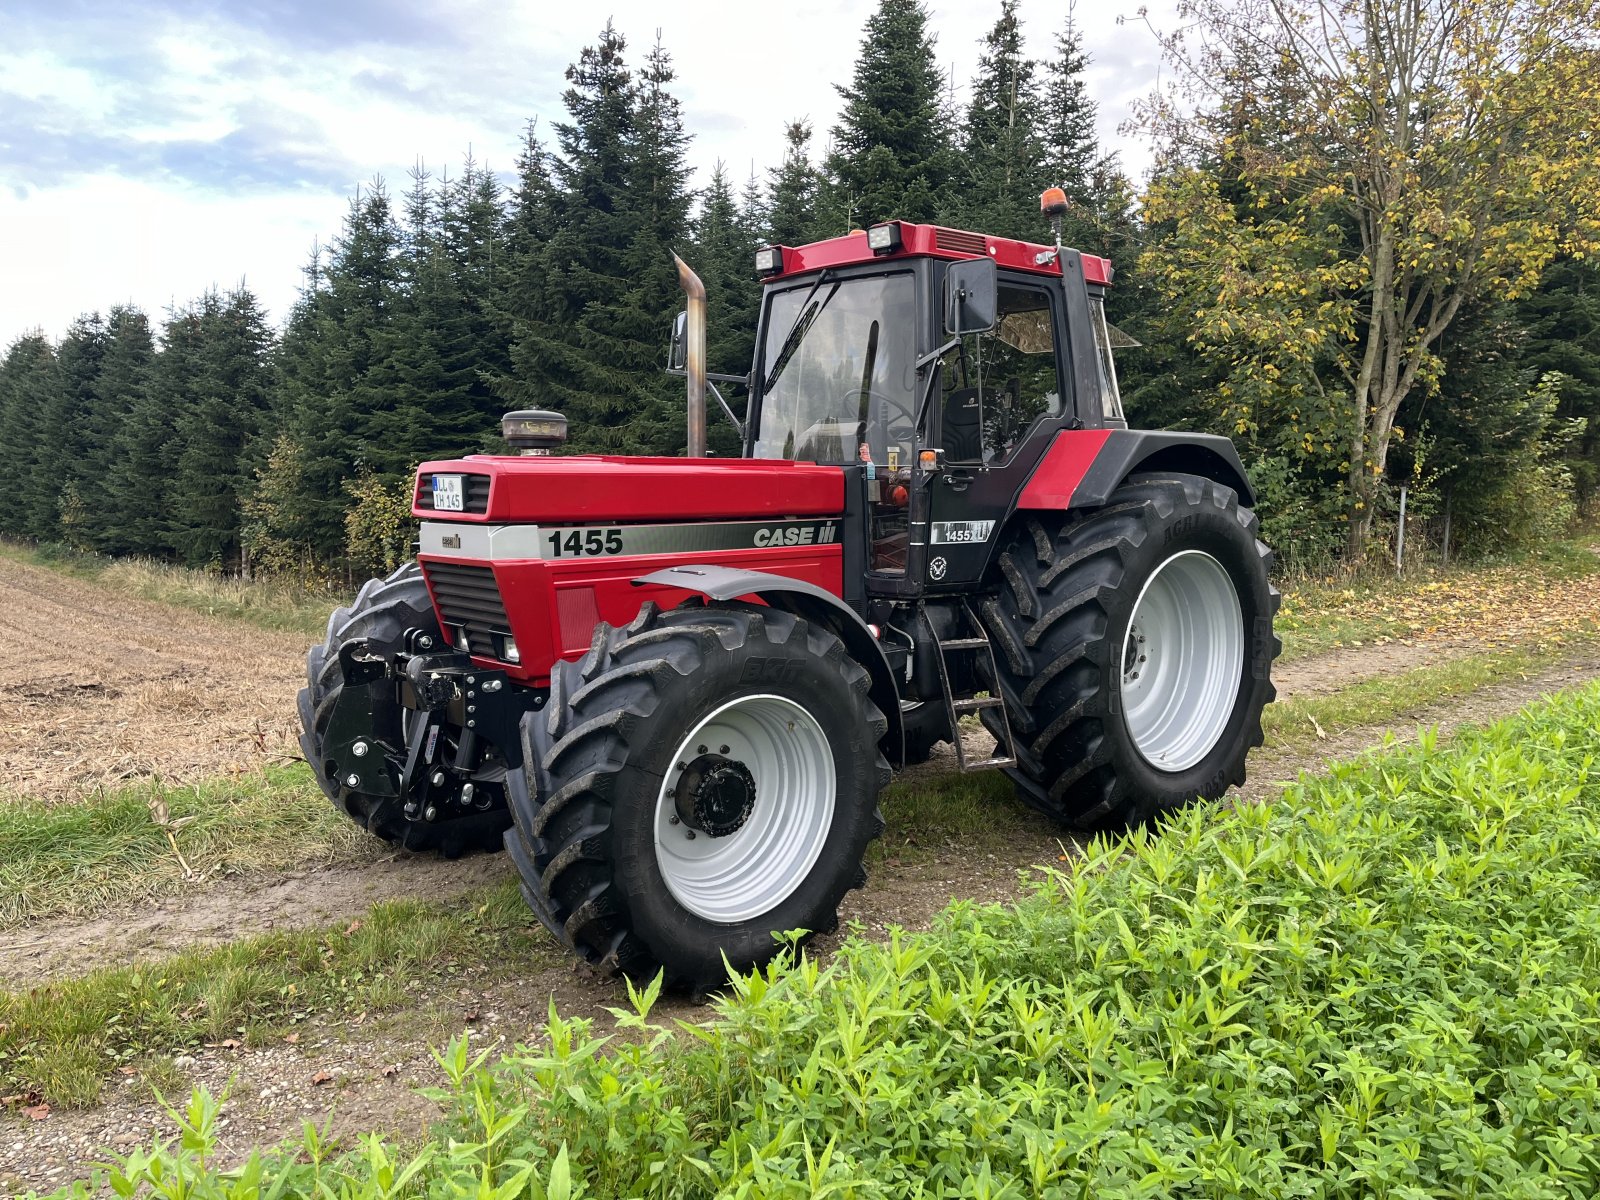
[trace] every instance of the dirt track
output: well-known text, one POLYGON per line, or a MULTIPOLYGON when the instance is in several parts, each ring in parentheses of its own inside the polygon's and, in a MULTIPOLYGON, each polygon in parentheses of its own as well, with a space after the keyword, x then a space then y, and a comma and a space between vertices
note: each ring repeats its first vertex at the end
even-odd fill
POLYGON ((307 637, 267 631, 157 603, 125 598, 102 586, 0 557, 0 790, 55 801, 151 776, 188 783, 252 768, 272 754, 298 754, 292 734, 307 637))

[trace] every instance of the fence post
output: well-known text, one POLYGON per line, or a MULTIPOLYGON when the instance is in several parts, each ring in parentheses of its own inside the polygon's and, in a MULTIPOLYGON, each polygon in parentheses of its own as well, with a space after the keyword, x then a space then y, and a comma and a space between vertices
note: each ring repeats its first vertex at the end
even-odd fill
POLYGON ((1406 484, 1402 484, 1400 488, 1398 526, 1395 557, 1397 574, 1403 572, 1403 557, 1405 538, 1405 527, 1408 489, 1406 484))
POLYGON ((1445 497, 1444 521, 1442 555, 1444 565, 1448 566, 1450 560, 1452 491, 1447 489, 1445 497))

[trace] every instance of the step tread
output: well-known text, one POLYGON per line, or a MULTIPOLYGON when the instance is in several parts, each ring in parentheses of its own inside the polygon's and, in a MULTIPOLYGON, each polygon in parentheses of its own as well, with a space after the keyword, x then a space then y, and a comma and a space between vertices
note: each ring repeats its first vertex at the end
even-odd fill
POLYGON ((1018 763, 1016 757, 1001 756, 982 759, 968 760, 962 763, 963 769, 969 771, 994 767, 1003 767, 1014 766, 1018 763))
POLYGON ((984 698, 972 698, 956 699, 951 702, 953 709, 958 713, 966 713, 986 709, 1003 707, 1003 700, 997 697, 986 697, 984 698))

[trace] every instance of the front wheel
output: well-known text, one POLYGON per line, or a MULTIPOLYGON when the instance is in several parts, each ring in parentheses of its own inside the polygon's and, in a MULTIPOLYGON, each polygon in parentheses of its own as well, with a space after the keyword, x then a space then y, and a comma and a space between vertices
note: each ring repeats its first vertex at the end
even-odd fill
POLYGON ((640 978, 662 969, 673 985, 700 992, 725 983, 728 967, 743 971, 766 961, 780 948, 774 934, 831 931, 844 893, 866 881, 862 856, 883 825, 875 801, 890 772, 879 746, 887 721, 868 697, 869 674, 825 627, 771 607, 697 604, 663 613, 649 604, 627 628, 599 627, 590 653, 580 663, 557 663, 546 709, 523 718, 524 767, 508 773, 508 794, 516 826, 505 837, 530 905, 557 937, 594 965, 640 978))
POLYGON ((997 684, 1014 732, 1018 763, 1009 771, 1024 802, 1078 828, 1118 830, 1198 798, 1214 798, 1244 781, 1246 754, 1262 742, 1261 711, 1274 695, 1269 669, 1280 645, 1271 630, 1280 595, 1267 579, 1272 554, 1256 537, 1258 520, 1230 488, 1200 476, 1136 476, 1116 491, 1105 507, 1085 514, 1031 515, 1015 527, 999 556, 1003 585, 979 606, 996 648, 997 684))

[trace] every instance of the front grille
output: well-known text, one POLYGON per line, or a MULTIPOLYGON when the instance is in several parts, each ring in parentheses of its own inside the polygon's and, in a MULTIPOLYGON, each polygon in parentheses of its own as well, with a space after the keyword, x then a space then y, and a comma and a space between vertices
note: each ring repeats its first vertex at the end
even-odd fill
POLYGON ((936 227, 935 234, 936 248, 957 252, 982 255, 986 253, 986 243, 984 235, 943 227, 936 227))
POLYGON ((496 641, 510 635, 510 626, 492 568, 430 561, 422 565, 446 628, 446 635, 455 645, 459 630, 465 632, 469 653, 498 659, 503 651, 496 641))
MULTIPOLYGON (((465 513, 483 515, 487 513, 491 480, 490 475, 474 474, 464 474, 463 479, 465 513)), ((423 474, 418 477, 416 507, 431 511, 434 506, 432 482, 432 474, 423 474)))

